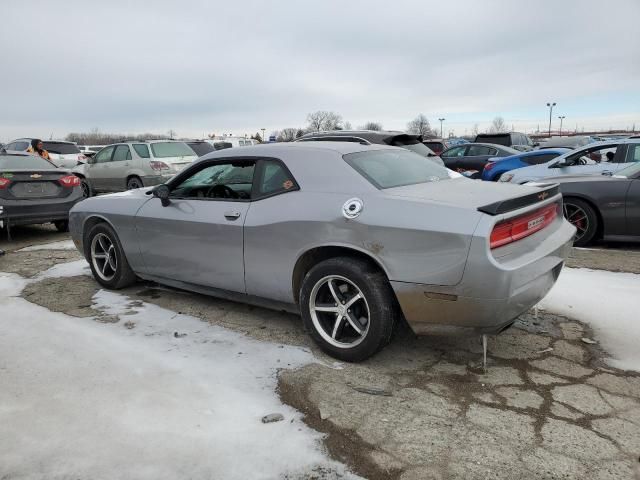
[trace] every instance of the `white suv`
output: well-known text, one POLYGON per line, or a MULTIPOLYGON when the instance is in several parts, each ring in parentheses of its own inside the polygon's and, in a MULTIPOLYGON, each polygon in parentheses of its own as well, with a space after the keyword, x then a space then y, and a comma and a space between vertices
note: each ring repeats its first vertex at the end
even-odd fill
POLYGON ((99 151, 83 165, 73 170, 75 174, 81 178, 85 197, 100 193, 115 192, 155 185, 163 183, 199 157, 185 142, 163 140, 140 142, 126 142, 109 145, 99 151))

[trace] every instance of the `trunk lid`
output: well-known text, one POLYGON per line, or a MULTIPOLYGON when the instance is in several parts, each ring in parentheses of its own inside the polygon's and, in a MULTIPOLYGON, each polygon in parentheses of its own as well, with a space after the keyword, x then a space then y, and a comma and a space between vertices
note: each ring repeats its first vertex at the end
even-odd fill
POLYGON ((14 170, 3 173, 3 177, 11 181, 5 189, 0 190, 0 197, 8 199, 35 199, 65 197, 71 193, 72 188, 65 188, 60 184, 59 179, 70 174, 65 170, 14 170))
POLYGON ((171 168, 172 172, 177 173, 195 161, 199 157, 195 156, 166 157, 158 158, 156 159, 165 163, 171 168))
POLYGON ((384 193, 393 197, 434 202, 465 208, 478 210, 489 215, 496 215, 537 203, 558 193, 558 185, 551 185, 540 188, 504 183, 488 182, 463 178, 451 179, 392 188, 384 190, 384 193))

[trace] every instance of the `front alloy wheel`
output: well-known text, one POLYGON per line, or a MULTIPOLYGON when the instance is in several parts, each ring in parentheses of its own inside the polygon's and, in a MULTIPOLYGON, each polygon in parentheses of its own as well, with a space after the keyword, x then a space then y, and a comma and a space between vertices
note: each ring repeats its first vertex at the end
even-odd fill
POLYGON ((573 198, 569 198, 564 201, 563 208, 563 213, 566 220, 576 227, 576 232, 574 238, 574 246, 580 247, 589 244, 595 236, 597 229, 598 218, 596 213, 589 204, 581 200, 573 198))
POLYGON ((105 223, 98 223, 89 229, 84 238, 84 248, 94 277, 101 286, 111 289, 121 289, 134 283, 136 279, 135 274, 129 265, 117 235, 112 227, 105 223))
POLYGON ((91 260, 94 270, 99 277, 106 282, 112 281, 117 271, 117 258, 114 244, 105 233, 98 233, 93 238, 91 242, 91 251, 90 249, 91 260))

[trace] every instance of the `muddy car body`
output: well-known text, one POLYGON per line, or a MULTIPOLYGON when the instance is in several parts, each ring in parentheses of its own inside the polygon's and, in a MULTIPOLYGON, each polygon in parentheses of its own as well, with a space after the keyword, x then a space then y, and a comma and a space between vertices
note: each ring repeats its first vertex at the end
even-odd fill
POLYGON ((561 217, 561 197, 556 186, 543 189, 468 180, 412 152, 393 147, 336 142, 301 142, 222 150, 207 155, 162 186, 87 199, 74 207, 69 218, 73 240, 88 260, 98 282, 109 288, 124 287, 137 277, 193 291, 300 313, 312 336, 326 352, 345 360, 362 360, 386 345, 396 320, 403 316, 416 333, 496 333, 509 326, 516 317, 539 301, 553 285, 567 255, 575 229, 561 217))

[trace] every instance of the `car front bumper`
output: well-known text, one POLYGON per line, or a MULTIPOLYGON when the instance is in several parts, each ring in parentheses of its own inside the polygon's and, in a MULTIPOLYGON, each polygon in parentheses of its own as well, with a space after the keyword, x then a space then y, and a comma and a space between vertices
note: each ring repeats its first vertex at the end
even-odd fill
POLYGON ((522 240, 531 251, 515 260, 496 261, 491 257, 486 257, 486 240, 474 239, 463 279, 458 285, 449 287, 392 281, 392 285, 406 320, 417 335, 488 334, 498 333, 511 325, 517 317, 538 303, 555 284, 573 243, 574 227, 560 219, 559 224, 553 233, 543 240, 532 238, 522 240), (487 261, 477 260, 484 254, 487 261))

